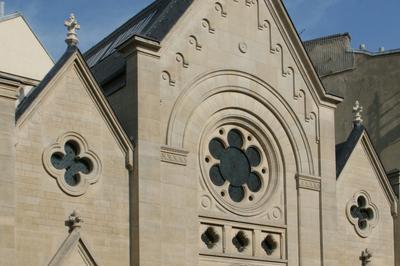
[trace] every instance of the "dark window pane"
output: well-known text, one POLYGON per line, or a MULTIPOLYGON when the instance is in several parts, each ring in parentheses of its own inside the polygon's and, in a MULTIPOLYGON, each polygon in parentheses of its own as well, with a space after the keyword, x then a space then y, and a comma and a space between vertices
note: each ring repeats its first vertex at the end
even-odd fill
POLYGON ((241 134, 238 130, 234 129, 232 129, 228 134, 228 142, 230 146, 238 148, 242 148, 243 144, 243 139, 241 134))
POLYGON ((358 206, 361 207, 365 207, 366 205, 366 201, 365 197, 361 196, 359 196, 357 200, 358 206))
POLYGON ((359 228, 363 230, 367 228, 367 221, 363 220, 359 220, 358 222, 359 228))
POLYGON ((210 178, 214 185, 218 186, 222 186, 225 182, 225 180, 221 174, 219 167, 216 165, 210 169, 210 178))
POLYGON ((240 186, 246 183, 247 180, 250 173, 250 166, 246 156, 240 149, 234 148, 228 148, 221 158, 220 167, 221 172, 224 178, 229 181, 232 185, 236 186, 240 186))
POLYGON ((249 176, 248 182, 247 183, 248 187, 251 191, 255 193, 259 191, 260 191, 261 187, 262 187, 262 183, 260 178, 257 174, 253 173, 252 172, 249 176))
POLYGON ((243 200, 244 196, 244 191, 243 187, 237 187, 230 185, 229 188, 229 194, 232 200, 236 202, 241 202, 243 200))
POLYGON ((212 156, 216 159, 220 159, 223 154, 225 150, 224 144, 219 139, 215 138, 211 140, 209 144, 209 150, 212 156))
POLYGON ((246 154, 251 165, 251 166, 255 167, 259 165, 261 162, 261 156, 258 150, 254 147, 251 147, 247 149, 246 154))

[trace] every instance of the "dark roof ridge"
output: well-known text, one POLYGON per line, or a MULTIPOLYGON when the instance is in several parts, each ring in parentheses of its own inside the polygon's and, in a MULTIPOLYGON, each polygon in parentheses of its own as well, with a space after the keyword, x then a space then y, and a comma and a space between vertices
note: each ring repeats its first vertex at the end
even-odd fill
POLYGON ((87 51, 83 56, 91 68, 116 52, 119 46, 134 36, 139 36, 154 41, 161 42, 194 1, 195 0, 157 0, 151 4, 130 19, 116 30, 110 34, 92 48, 87 51))
POLYGON ((140 11, 135 15, 131 18, 129 19, 105 37, 95 45, 85 52, 84 53, 84 57, 90 57, 93 52, 100 46, 104 44, 106 42, 110 40, 118 34, 126 30, 126 29, 130 24, 136 20, 139 20, 149 12, 157 5, 163 2, 165 3, 169 1, 167 0, 156 0, 140 11))
POLYGON ((341 37, 348 37, 351 41, 351 37, 350 33, 346 32, 344 33, 340 33, 324 36, 313 39, 308 40, 304 41, 305 44, 321 41, 333 39, 341 37))
POLYGON ((360 138, 364 132, 365 131, 365 127, 361 124, 354 124, 354 127, 346 141, 342 143, 336 145, 336 174, 337 178, 339 177, 356 146, 360 138))

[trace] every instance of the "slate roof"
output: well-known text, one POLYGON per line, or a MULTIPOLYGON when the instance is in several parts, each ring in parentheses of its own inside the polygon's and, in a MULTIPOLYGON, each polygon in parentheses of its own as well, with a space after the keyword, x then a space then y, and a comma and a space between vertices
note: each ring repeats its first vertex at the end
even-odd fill
POLYGON ((64 65, 70 58, 74 53, 78 51, 79 53, 79 49, 75 46, 70 46, 72 47, 68 47, 64 54, 62 56, 58 61, 42 80, 37 87, 33 88, 30 92, 22 101, 18 106, 16 110, 15 118, 16 122, 22 114, 26 111, 35 99, 43 90, 64 65))
POLYGON ((304 45, 310 57, 317 72, 320 77, 348 70, 353 69, 355 65, 355 57, 350 42, 351 38, 348 32, 343 34, 338 34, 327 36, 320 38, 307 41, 304 42, 304 45))
POLYGON ((347 140, 344 142, 340 144, 336 145, 336 170, 337 178, 339 177, 352 153, 358 142, 365 130, 365 127, 361 124, 359 125, 355 125, 347 140))
POLYGON ((133 17, 85 53, 84 56, 89 66, 92 67, 114 53, 117 47, 135 35, 161 42, 163 39, 191 4, 194 0, 157 0, 133 17))

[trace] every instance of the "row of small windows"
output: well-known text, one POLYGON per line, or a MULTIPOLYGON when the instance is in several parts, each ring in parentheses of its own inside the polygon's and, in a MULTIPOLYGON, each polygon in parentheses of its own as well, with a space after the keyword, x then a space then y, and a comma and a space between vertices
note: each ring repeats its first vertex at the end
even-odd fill
MULTIPOLYGON (((208 249, 212 249, 219 243, 221 238, 218 234, 213 227, 208 227, 201 236, 201 239, 208 249)), ((232 244, 234 245, 238 252, 243 253, 250 244, 250 240, 249 239, 244 231, 238 231, 232 239, 232 244)), ((261 246, 268 256, 272 255, 276 251, 278 247, 278 243, 275 239, 273 235, 269 234, 261 241, 261 246)))

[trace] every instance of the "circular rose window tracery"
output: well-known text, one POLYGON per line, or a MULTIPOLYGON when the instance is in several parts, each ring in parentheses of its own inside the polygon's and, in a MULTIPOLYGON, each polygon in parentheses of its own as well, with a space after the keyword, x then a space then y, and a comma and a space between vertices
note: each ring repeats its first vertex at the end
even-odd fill
POLYGON ((252 146, 247 148, 244 147, 243 137, 239 130, 235 129, 231 129, 227 136, 228 143, 224 143, 221 138, 213 138, 209 144, 209 151, 213 158, 220 161, 210 168, 209 176, 214 185, 218 186, 222 186, 227 182, 229 183, 228 192, 231 199, 235 202, 240 202, 244 199, 247 189, 255 193, 261 190, 262 184, 261 179, 257 170, 252 168, 260 165, 261 161, 261 155, 257 148, 252 146))
POLYGON ((269 161, 271 156, 274 157, 274 153, 267 155, 266 152, 269 146, 269 142, 255 134, 249 130, 237 125, 224 125, 216 128, 207 136, 203 140, 202 165, 203 178, 211 193, 223 206, 234 212, 246 215, 253 215, 259 212, 263 204, 269 198, 271 190, 270 182, 271 171, 278 170, 275 166, 271 169, 269 161))

